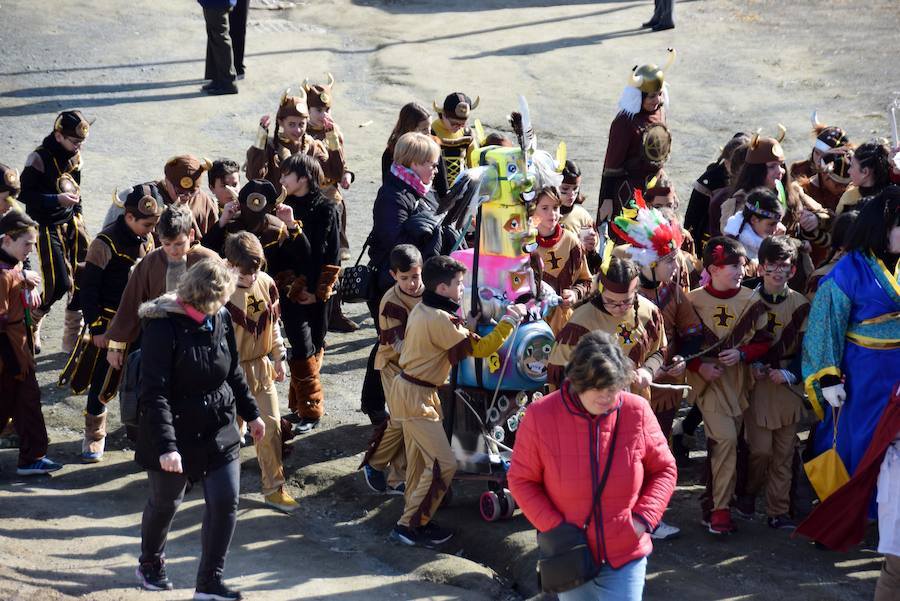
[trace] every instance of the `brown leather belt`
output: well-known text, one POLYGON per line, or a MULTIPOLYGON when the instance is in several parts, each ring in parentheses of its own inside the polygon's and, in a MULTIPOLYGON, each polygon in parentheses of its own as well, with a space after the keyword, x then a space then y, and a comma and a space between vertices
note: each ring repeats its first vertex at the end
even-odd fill
POLYGON ((419 386, 430 388, 437 388, 436 386, 428 382, 419 379, 409 375, 404 372, 400 372, 400 376, 407 381, 419 386))

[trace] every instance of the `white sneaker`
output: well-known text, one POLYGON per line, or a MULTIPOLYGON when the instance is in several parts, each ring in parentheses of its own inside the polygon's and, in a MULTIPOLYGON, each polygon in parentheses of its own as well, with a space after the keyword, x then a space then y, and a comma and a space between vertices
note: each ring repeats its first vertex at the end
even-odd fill
POLYGON ((662 521, 660 521, 657 527, 650 534, 651 538, 655 540, 667 540, 677 538, 680 536, 680 529, 674 526, 668 524, 662 521))

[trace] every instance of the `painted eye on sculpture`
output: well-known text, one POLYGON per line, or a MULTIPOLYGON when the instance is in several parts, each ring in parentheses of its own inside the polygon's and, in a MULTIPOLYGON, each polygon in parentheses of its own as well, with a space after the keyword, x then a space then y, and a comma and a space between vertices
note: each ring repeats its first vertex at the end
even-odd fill
POLYGON ((549 355, 552 351, 552 345, 548 344, 545 344, 542 349, 542 350, 545 355, 549 355))
POLYGON ((522 223, 520 217, 516 216, 511 216, 505 223, 503 227, 504 230, 511 233, 517 233, 523 231, 522 223))
POLYGON ((533 345, 530 345, 525 348, 524 353, 525 357, 529 357, 533 356, 534 352, 534 348, 533 345))
POLYGON ((512 163, 507 165, 507 176, 511 176, 515 175, 518 171, 518 167, 514 164, 513 165, 512 163))

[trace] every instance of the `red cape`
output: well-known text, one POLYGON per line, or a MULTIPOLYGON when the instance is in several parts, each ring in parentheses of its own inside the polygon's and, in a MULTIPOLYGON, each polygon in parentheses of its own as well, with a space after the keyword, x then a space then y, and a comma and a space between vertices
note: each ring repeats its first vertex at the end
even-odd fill
POLYGON ((793 535, 802 534, 820 543, 833 550, 846 551, 864 539, 869 504, 878 479, 881 465, 887 449, 900 431, 900 385, 895 385, 894 392, 881 417, 866 452, 850 480, 817 506, 814 510, 798 527, 793 535))

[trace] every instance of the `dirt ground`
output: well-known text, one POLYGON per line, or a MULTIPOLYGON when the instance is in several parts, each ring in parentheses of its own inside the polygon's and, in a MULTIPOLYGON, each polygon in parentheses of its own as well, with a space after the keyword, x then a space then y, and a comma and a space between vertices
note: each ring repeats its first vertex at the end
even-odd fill
MULTIPOLYGON (((609 122, 632 64, 663 61, 666 47, 676 46, 680 57, 670 72, 673 151, 669 169, 685 201, 692 182, 735 130, 775 133, 777 122, 787 126, 786 152, 791 159, 802 159, 810 150, 809 113, 816 108, 824 122, 843 125, 855 142, 888 133, 885 106, 900 87, 900 72, 886 56, 884 43, 897 37, 900 7, 895 1, 796 1, 720 0, 677 2, 676 30, 652 35, 636 28, 653 10, 649 2, 565 0, 406 1, 326 0, 288 2, 253 0, 247 39, 247 75, 237 96, 210 98, 200 95, 205 40, 202 16, 197 3, 100 0, 41 3, 13 0, 0 5, 0 161, 20 167, 63 108, 81 108, 96 121, 84 152, 83 196, 89 228, 96 234, 114 189, 161 176, 164 160, 180 152, 241 159, 254 137, 258 116, 274 111, 282 88, 332 72, 337 79, 335 117, 342 126, 356 182, 348 195, 350 239, 355 255, 371 224, 371 207, 379 182, 380 156, 400 105, 413 99, 427 104, 458 88, 482 99, 476 113, 488 129, 502 128, 519 92, 529 99, 540 146, 550 149, 563 139, 583 170, 589 211, 594 209, 609 122)), ((252 446, 244 450, 240 517, 227 568, 228 580, 256 599, 515 599, 535 596, 535 535, 523 516, 488 526, 477 516, 478 485, 460 485, 439 519, 459 532, 445 553, 397 548, 384 539, 400 512, 401 499, 371 496, 355 470, 371 429, 358 409, 363 370, 375 329, 362 304, 345 308, 362 327, 355 335, 330 335, 323 376, 329 410, 321 428, 296 442, 286 466, 302 509, 288 517, 264 508, 252 446)), ((51 312, 38 365, 52 456, 68 465, 50 478, 24 479, 15 476, 15 451, 0 451, 0 599, 141 599, 134 577, 146 478, 135 465, 121 429, 112 434, 106 461, 90 468, 77 463, 84 398, 67 396, 54 382, 65 359, 59 351, 62 309, 51 312)), ((657 544, 648 567, 647 598, 732 599, 862 600, 871 598, 880 563, 871 538, 854 552, 836 555, 767 528, 761 520, 741 522, 738 536, 716 540, 698 525, 701 452, 680 472, 679 485, 666 520, 683 528, 681 539, 657 544)), ((175 519, 169 547, 171 574, 179 589, 154 599, 188 598, 198 558, 201 493, 194 490, 175 519)), ((111 427, 118 427, 117 408, 112 405, 111 427)))

